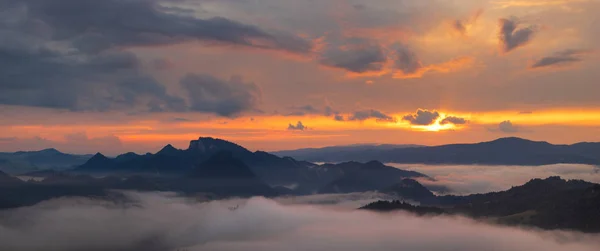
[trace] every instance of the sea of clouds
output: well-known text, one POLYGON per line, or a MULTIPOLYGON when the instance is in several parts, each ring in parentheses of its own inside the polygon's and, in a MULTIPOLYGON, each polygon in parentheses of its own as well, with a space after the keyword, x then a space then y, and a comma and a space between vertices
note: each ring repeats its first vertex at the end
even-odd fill
POLYGON ((581 179, 589 182, 600 183, 600 167, 591 165, 573 164, 560 164, 537 166, 512 166, 468 165, 434 165, 412 164, 400 164, 388 163, 386 164, 392 166, 406 170, 411 170, 423 173, 435 179, 436 180, 419 179, 419 182, 435 190, 436 187, 443 187, 448 188, 447 193, 463 195, 477 193, 483 193, 506 190, 514 186, 521 185, 534 178, 540 178, 544 179, 553 176, 559 176, 565 179, 581 179))
MULTIPOLYGON (((344 210, 329 206, 321 206, 322 202, 332 205, 347 203, 344 197, 334 198, 334 196, 285 198, 274 200, 259 198, 202 202, 166 193, 127 193, 128 203, 119 203, 88 199, 61 199, 49 201, 34 206, 0 212, 0 250, 21 251, 149 251, 157 250, 218 251, 283 251, 287 250, 310 251, 362 251, 366 250, 423 251, 529 251, 533 250, 556 251, 597 251, 600 244, 600 236, 570 232, 554 231, 545 231, 490 225, 464 218, 444 216, 432 217, 419 217, 406 213, 378 213, 359 210, 344 210)), ((361 201, 365 199, 377 199, 377 195, 371 193, 362 197, 356 194, 350 196, 350 201, 361 201)))

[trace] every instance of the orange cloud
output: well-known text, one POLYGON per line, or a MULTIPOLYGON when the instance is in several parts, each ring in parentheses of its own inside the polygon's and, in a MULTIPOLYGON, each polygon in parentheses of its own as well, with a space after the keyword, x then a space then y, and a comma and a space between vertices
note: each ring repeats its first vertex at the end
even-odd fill
POLYGON ((577 3, 590 2, 590 0, 502 0, 498 1, 492 1, 492 5, 494 5, 498 8, 502 8, 502 9, 506 8, 515 7, 530 7, 553 6, 561 6, 569 4, 577 3))

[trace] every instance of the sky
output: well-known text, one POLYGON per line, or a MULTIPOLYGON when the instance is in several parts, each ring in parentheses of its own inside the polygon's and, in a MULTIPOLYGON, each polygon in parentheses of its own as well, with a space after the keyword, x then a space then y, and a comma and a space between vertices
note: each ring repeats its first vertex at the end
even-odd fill
POLYGON ((435 145, 462 142, 477 142, 512 136, 563 144, 585 141, 600 141, 600 92, 597 48, 600 43, 599 0, 193 0, 0 0, 0 151, 35 150, 53 147, 65 152, 90 153, 155 152, 168 143, 186 149, 190 140, 203 136, 217 137, 236 142, 252 150, 277 150, 347 144, 374 143, 435 145))

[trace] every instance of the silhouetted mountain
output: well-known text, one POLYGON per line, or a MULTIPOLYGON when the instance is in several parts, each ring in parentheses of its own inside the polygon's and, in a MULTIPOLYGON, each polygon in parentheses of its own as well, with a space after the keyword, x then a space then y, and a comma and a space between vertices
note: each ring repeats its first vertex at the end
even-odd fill
POLYGON ((95 172, 114 171, 116 162, 100 153, 97 153, 84 164, 82 166, 78 167, 79 171, 91 172, 95 172))
POLYGON ((383 163, 376 161, 372 161, 365 163, 353 162, 349 162, 338 164, 326 164, 322 166, 323 168, 338 169, 342 172, 341 176, 319 190, 319 193, 348 193, 357 192, 374 191, 387 188, 395 184, 402 182, 405 178, 428 177, 420 173, 412 171, 407 171, 384 165, 383 163))
POLYGON ((18 174, 44 169, 65 170, 85 163, 92 155, 76 155, 63 153, 55 149, 52 148, 39 151, 22 151, 11 153, 0 153, 0 170, 13 174, 18 174))
MULTIPOLYGON (((383 167, 381 163, 375 162, 363 164, 359 163, 320 166, 309 162, 299 161, 289 157, 282 158, 269 153, 258 151, 253 153, 238 145, 227 141, 211 138, 200 138, 190 142, 189 148, 185 150, 179 150, 169 145, 164 147, 161 151, 155 154, 138 155, 131 153, 118 156, 114 159, 94 158, 74 170, 75 173, 113 175, 138 175, 162 177, 181 177, 191 172, 196 167, 200 166, 215 154, 223 152, 229 152, 231 156, 246 165, 254 174, 271 187, 281 186, 286 187, 296 187, 294 193, 305 194, 315 193, 323 187, 336 180, 352 174, 369 180, 370 184, 379 183, 385 185, 391 185, 407 177, 418 177, 424 175, 414 172, 408 172, 390 167, 383 167)), ((369 185, 369 189, 377 190, 380 186, 369 185)), ((363 191, 363 188, 357 188, 353 190, 363 191)))
POLYGON ((333 162, 349 161, 354 160, 352 156, 365 154, 385 150, 421 147, 420 145, 405 145, 383 144, 360 144, 358 145, 334 146, 319 148, 308 148, 292 150, 288 150, 272 152, 273 154, 284 157, 285 156, 301 160, 320 162, 326 159, 335 159, 341 161, 335 161, 333 162))
POLYGON ((397 210, 410 212, 419 215, 439 215, 445 213, 443 209, 435 207, 417 206, 401 201, 397 200, 391 201, 380 201, 382 200, 370 203, 358 209, 367 210, 377 211, 384 212, 397 211, 397 210))
POLYGON ((180 152, 181 151, 175 148, 170 144, 166 145, 168 146, 163 147, 160 151, 155 154, 160 155, 164 155, 175 156, 179 154, 180 152))
POLYGON ((428 189, 414 179, 403 179, 403 180, 389 187, 379 190, 380 192, 397 196, 405 199, 410 200, 416 201, 422 203, 430 203, 435 202, 436 196, 428 189))
POLYGON ((277 192, 259 179, 244 162, 234 157, 232 152, 218 152, 197 167, 187 176, 189 185, 188 189, 192 189, 196 192, 207 192, 219 195, 238 196, 257 196, 255 195, 272 196, 277 195, 277 192))
POLYGON ((383 162, 406 163, 445 164, 480 164, 503 165, 540 165, 562 163, 600 164, 600 143, 580 143, 572 145, 553 145, 546 142, 539 142, 516 138, 503 138, 492 141, 473 144, 455 144, 438 146, 371 150, 354 152, 350 154, 342 155, 333 154, 329 155, 324 154, 319 158, 312 157, 310 160, 324 162, 361 161, 377 160, 383 162))
POLYGON ((62 173, 58 171, 49 169, 44 169, 46 170, 35 171, 27 173, 21 174, 20 175, 20 176, 31 177, 40 178, 44 178, 56 175, 60 173, 62 173))
POLYGON ((1 171, 0 172, 0 189, 3 189, 2 187, 11 186, 23 183, 20 179, 13 177, 1 171))
MULTIPOLYGON (((520 225, 529 225, 546 229, 569 229, 587 232, 600 232, 600 185, 579 180, 564 180, 559 177, 551 177, 546 179, 534 179, 521 186, 517 186, 505 191, 464 196, 441 196, 427 204, 442 206, 447 213, 461 214, 484 220, 503 224, 520 225)), ((395 203, 379 203, 370 206, 366 209, 385 210, 393 210, 395 203)), ((397 209, 404 209, 404 205, 399 205, 397 209)))

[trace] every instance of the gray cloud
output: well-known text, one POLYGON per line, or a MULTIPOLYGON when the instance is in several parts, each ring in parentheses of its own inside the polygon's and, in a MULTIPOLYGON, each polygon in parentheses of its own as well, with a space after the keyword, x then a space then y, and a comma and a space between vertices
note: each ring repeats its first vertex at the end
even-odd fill
POLYGON ((304 105, 302 106, 292 106, 287 109, 291 111, 288 113, 284 115, 289 116, 303 116, 309 114, 321 114, 325 112, 320 110, 322 109, 319 109, 311 105, 304 105))
POLYGON ((499 33, 499 37, 503 52, 509 52, 528 43, 536 32, 536 26, 530 26, 523 28, 519 28, 519 21, 514 17, 510 19, 503 18, 499 20, 500 29, 499 33))
POLYGON ((349 38, 339 45, 338 44, 334 44, 328 48, 322 53, 320 61, 323 65, 344 69, 351 72, 360 73, 376 71, 375 72, 382 70, 387 59, 383 48, 375 42, 360 38, 349 38))
POLYGON ((434 123, 440 116, 439 112, 435 111, 436 110, 430 111, 428 110, 418 109, 416 113, 414 114, 410 114, 403 116, 403 120, 410 122, 410 124, 415 125, 429 125, 434 123))
POLYGON ((468 123, 468 121, 464 118, 453 116, 447 116, 439 123, 443 125, 445 124, 449 124, 462 125, 468 123))
MULTIPOLYGON (((348 119, 348 120, 353 121, 362 121, 367 120, 373 118, 380 122, 395 122, 396 120, 395 118, 380 111, 372 109, 368 110, 355 111, 348 119)), ((338 120, 337 117, 334 119, 338 120)))
MULTIPOLYGON (((165 7, 155 0, 59 0, 55 1, 25 0, 20 1, 6 0, 1 3, 4 11, 0 12, 0 63, 0 104, 41 107, 82 111, 132 110, 132 112, 183 111, 190 110, 183 98, 168 93, 166 87, 151 76, 143 72, 144 68, 135 54, 124 50, 131 47, 165 45, 190 41, 201 41, 213 45, 233 45, 302 53, 308 53, 311 49, 311 43, 293 35, 278 31, 267 31, 255 26, 244 24, 221 17, 206 19, 196 18, 182 9, 165 7)), ((216 114, 230 114, 221 105, 216 114)), ((162 69, 168 66, 164 61, 153 65, 162 69)), ((213 112, 208 109, 200 109, 196 106, 193 110, 213 112)), ((235 103, 247 102, 243 100, 235 103)))
POLYGON ((334 120, 337 121, 345 121, 344 117, 342 117, 344 116, 340 114, 336 114, 335 116, 334 114, 334 120))
POLYGON ((458 217, 419 217, 402 212, 385 214, 354 210, 338 210, 312 205, 285 205, 263 198, 196 203, 192 200, 176 197, 170 194, 147 194, 129 193, 125 196, 134 203, 128 204, 115 204, 109 202, 85 199, 61 199, 47 202, 31 207, 4 212, 0 226, 0 249, 15 251, 54 250, 66 251, 85 250, 122 250, 133 251, 178 250, 201 251, 205 250, 226 251, 264 251, 287 250, 292 247, 297 250, 322 250, 341 251, 378 250, 382 251, 401 250, 426 251, 471 250, 524 251, 534 250, 557 251, 562 250, 595 251, 600 243, 596 236, 581 233, 540 231, 490 225, 458 217))
POLYGON ((398 44, 395 52, 395 61, 394 65, 396 69, 401 71, 405 74, 409 74, 416 73, 419 69, 424 68, 418 57, 415 53, 406 46, 398 44))
POLYGON ((26 8, 28 16, 44 23, 52 28, 54 37, 61 40, 69 39, 77 49, 88 51, 96 51, 111 48, 115 46, 140 46, 170 44, 193 40, 197 40, 270 49, 283 50, 300 53, 307 53, 311 48, 311 44, 303 39, 280 31, 276 32, 269 32, 255 26, 245 24, 221 17, 215 17, 208 19, 200 19, 188 14, 185 9, 167 8, 161 5, 161 1, 153 0, 106 0, 102 1, 86 0, 61 0, 55 1, 25 0, 18 3, 26 8))
POLYGON ((303 131, 309 129, 300 121, 298 121, 296 125, 290 124, 288 126, 287 130, 298 131, 303 131))
POLYGON ((538 60, 531 65, 531 69, 539 68, 543 68, 555 66, 565 65, 581 61, 583 59, 580 57, 590 52, 587 50, 567 50, 558 52, 551 56, 544 57, 538 60))
POLYGON ((498 126, 497 130, 501 132, 508 133, 514 133, 519 131, 519 127, 518 127, 511 122, 510 120, 506 120, 506 121, 501 122, 498 126))
POLYGON ((261 98, 261 92, 258 86, 253 83, 244 83, 241 77, 234 76, 228 81, 218 79, 209 75, 189 74, 182 78, 180 82, 189 95, 190 109, 196 111, 214 113, 223 116, 230 117, 238 115, 243 112, 255 110, 261 98))

